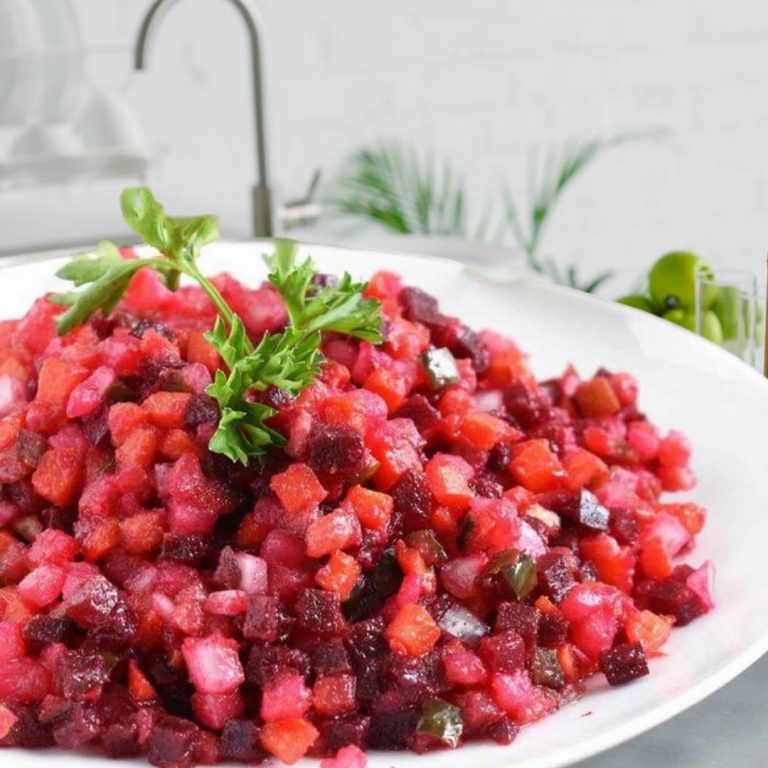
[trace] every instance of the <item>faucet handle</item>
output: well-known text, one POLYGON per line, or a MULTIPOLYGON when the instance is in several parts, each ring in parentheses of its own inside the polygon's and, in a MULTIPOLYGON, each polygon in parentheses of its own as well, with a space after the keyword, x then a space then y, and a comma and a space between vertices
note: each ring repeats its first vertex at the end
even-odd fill
POLYGON ((280 222, 284 230, 289 230, 302 225, 314 223, 319 217, 322 211, 321 205, 313 201, 321 179, 322 173, 321 168, 317 168, 312 175, 308 188, 304 196, 285 203, 281 209, 279 215, 280 222))
POLYGON ((307 190, 304 196, 285 203, 286 207, 289 207, 308 204, 312 202, 320 182, 322 175, 322 169, 318 167, 313 173, 307 190))

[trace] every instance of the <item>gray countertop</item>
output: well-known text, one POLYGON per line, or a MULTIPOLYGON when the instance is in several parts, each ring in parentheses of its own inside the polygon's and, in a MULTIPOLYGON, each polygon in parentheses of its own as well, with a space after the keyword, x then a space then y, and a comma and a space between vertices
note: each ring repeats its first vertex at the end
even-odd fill
POLYGON ((768 656, 765 656, 727 686, 699 704, 660 726, 595 758, 580 763, 573 768, 694 768, 766 768, 768 762, 768 656))

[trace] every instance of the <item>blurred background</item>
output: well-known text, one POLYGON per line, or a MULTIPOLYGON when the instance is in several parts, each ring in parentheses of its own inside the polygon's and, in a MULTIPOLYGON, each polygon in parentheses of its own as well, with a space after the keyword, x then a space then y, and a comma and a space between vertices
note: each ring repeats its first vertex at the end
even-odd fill
MULTIPOLYGON (((389 0, 384 4, 354 0, 259 0, 253 4, 262 21, 267 150, 276 229, 306 239, 448 253, 495 264, 532 264, 558 279, 614 297, 631 288, 659 255, 674 248, 693 249, 712 263, 764 274, 768 206, 768 5, 758 0, 596 0, 532 2, 513 0, 389 0), (322 174, 307 207, 305 199, 316 171, 322 174), (592 286, 607 271, 614 276, 592 286)), ((223 0, 181 0, 159 24, 144 71, 133 71, 133 47, 148 0, 0 0, 0 254, 67 248, 102 237, 124 237, 116 194, 126 183, 149 182, 173 211, 218 211, 227 237, 251 235, 251 188, 255 181, 254 127, 246 28, 234 5, 223 0)))

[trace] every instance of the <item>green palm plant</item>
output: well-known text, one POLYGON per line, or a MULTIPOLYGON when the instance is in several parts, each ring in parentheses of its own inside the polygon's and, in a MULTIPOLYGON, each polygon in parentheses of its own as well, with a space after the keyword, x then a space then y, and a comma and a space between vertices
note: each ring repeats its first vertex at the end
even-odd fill
POLYGON ((543 163, 539 164, 535 155, 529 163, 529 188, 525 210, 515 199, 508 185, 501 186, 500 200, 479 207, 480 216, 474 217, 464 177, 445 159, 436 159, 433 154, 421 154, 399 142, 382 142, 359 150, 350 159, 348 169, 335 188, 329 202, 342 212, 374 220, 401 234, 424 234, 471 238, 486 242, 501 242, 507 235, 525 256, 531 269, 549 276, 557 282, 589 292, 595 292, 613 273, 607 272, 583 280, 575 263, 562 267, 552 260, 540 256, 543 236, 564 193, 585 170, 608 149, 659 133, 657 132, 625 133, 606 139, 569 143, 546 150, 543 163))
POLYGON ((571 264, 562 269, 554 260, 541 258, 540 253, 543 236, 555 210, 563 195, 576 179, 606 151, 629 142, 660 135, 659 131, 622 133, 607 139, 596 139, 584 142, 568 142, 561 146, 551 147, 545 151, 543 163, 538 163, 538 156, 534 153, 529 162, 528 206, 524 214, 507 185, 502 186, 502 197, 506 218, 517 247, 526 255, 529 267, 538 272, 548 274, 557 282, 591 293, 613 276, 613 272, 607 271, 583 281, 576 265, 571 264))
POLYGON ((433 154, 421 155, 414 149, 397 142, 383 142, 360 150, 351 157, 348 171, 337 186, 332 202, 343 212, 373 219, 402 234, 429 234, 462 237, 467 235, 467 197, 464 177, 446 160, 436 160, 433 154))

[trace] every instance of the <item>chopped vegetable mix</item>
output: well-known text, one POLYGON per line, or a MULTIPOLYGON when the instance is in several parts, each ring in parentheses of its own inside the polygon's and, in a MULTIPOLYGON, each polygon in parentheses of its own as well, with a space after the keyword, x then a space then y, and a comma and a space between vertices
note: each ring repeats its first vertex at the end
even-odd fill
POLYGON ((584 694, 586 679, 598 674, 604 685, 626 685, 650 673, 671 632, 714 608, 714 565, 684 563, 706 521, 703 507, 662 495, 692 489, 691 446, 677 430, 663 433, 640 411, 637 382, 629 373, 600 370, 585 380, 570 366, 560 378, 538 382, 518 345, 497 333, 471 329, 428 294, 383 271, 365 283, 321 273, 287 241, 276 242, 264 284, 249 288, 227 274, 204 276, 200 250, 219 234, 215 217, 169 217, 147 189, 130 189, 121 200, 126 220, 153 251, 100 244, 93 256, 77 256, 58 271, 74 290, 39 298, 21 319, 0 321, 0 747, 97 749, 111 758, 143 758, 162 768, 231 762, 257 764, 272 756, 289 765, 306 756, 322 758, 321 768, 366 768, 366 749, 428 751, 480 740, 509 745, 522 729, 584 694))

